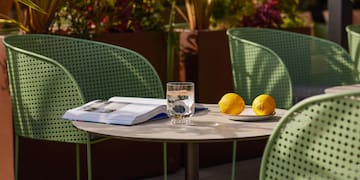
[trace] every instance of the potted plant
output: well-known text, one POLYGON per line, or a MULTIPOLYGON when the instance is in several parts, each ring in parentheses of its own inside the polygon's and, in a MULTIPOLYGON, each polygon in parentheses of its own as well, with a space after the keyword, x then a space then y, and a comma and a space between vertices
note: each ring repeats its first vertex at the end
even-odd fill
POLYGON ((227 91, 232 91, 232 78, 231 71, 223 71, 223 69, 230 69, 230 62, 225 59, 230 59, 226 34, 226 28, 230 27, 230 24, 238 24, 241 17, 253 11, 251 0, 240 1, 222 0, 215 0, 211 1, 203 0, 185 0, 184 4, 186 8, 187 15, 185 20, 188 24, 188 28, 180 32, 179 36, 178 69, 179 69, 178 78, 181 81, 192 81, 196 82, 197 88, 196 87, 197 101, 208 103, 216 103, 221 96, 227 91), (222 86, 222 82, 231 86, 222 86), (210 81, 207 79, 213 79, 216 81, 210 81))

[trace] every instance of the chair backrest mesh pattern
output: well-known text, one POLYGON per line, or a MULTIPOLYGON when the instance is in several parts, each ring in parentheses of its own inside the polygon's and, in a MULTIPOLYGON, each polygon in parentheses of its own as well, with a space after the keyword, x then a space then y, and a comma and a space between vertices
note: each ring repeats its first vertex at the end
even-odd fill
POLYGON ((265 93, 271 95, 276 101, 276 107, 288 109, 292 104, 292 87, 290 77, 286 67, 278 56, 270 49, 259 44, 239 38, 235 33, 236 29, 232 29, 227 32, 229 41, 230 52, 234 84, 235 91, 242 96, 247 104, 251 104, 254 98, 259 95, 265 93))
POLYGON ((263 156, 261 168, 260 179, 360 179, 360 173, 360 91, 337 94, 328 94, 315 96, 307 99, 297 104, 282 118, 269 139, 263 156))
POLYGON ((280 57, 288 69, 293 85, 293 86, 304 85, 328 85, 326 86, 345 84, 350 84, 359 81, 358 63, 352 60, 348 52, 336 43, 324 39, 302 34, 280 30, 261 28, 242 27, 232 31, 232 34, 246 40, 258 43, 271 49, 280 57))
POLYGON ((98 99, 107 99, 113 96, 153 97, 164 98, 162 83, 156 72, 149 62, 143 57, 137 53, 130 50, 115 46, 97 42, 66 37, 50 35, 28 34, 9 36, 4 38, 4 43, 7 49, 8 67, 9 79, 14 111, 14 125, 17 135, 38 139, 85 143, 86 137, 85 133, 79 131, 73 127, 69 121, 62 120, 61 117, 66 110, 80 105, 91 100, 98 99))

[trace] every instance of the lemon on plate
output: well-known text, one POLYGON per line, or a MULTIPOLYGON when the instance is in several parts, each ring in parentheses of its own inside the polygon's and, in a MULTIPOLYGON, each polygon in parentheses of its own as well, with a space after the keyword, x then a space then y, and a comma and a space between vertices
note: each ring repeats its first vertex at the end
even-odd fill
POLYGON ((275 112, 276 105, 275 101, 273 97, 267 94, 261 94, 254 99, 252 103, 252 108, 256 115, 261 116, 269 115, 275 112))
POLYGON ((242 97, 239 95, 235 93, 226 93, 226 94, 222 96, 222 97, 218 103, 220 110, 220 112, 227 114, 233 115, 237 115, 241 113, 244 109, 245 107, 245 103, 242 97))

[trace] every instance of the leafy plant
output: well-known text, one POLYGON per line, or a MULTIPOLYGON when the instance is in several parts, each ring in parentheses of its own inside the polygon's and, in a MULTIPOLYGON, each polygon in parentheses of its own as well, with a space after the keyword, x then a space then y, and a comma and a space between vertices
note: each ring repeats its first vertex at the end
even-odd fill
POLYGON ((169 21, 169 25, 167 37, 167 81, 173 81, 174 79, 174 63, 176 47, 174 44, 178 43, 176 39, 176 34, 174 31, 174 27, 176 11, 177 6, 176 5, 176 0, 170 0, 170 8, 169 21))
POLYGON ((56 16, 56 22, 52 29, 54 33, 62 34, 87 36, 91 36, 105 32, 111 31, 112 32, 125 32, 148 31, 157 31, 162 29, 163 27, 164 20, 160 13, 165 10, 160 0, 97 0, 89 1, 78 0, 74 1, 66 1, 64 5, 56 16))
POLYGON ((245 16, 244 17, 241 21, 241 25, 244 26, 266 27, 269 28, 279 28, 283 22, 282 17, 281 19, 281 14, 280 10, 276 7, 278 4, 277 0, 274 0, 270 1, 266 1, 260 4, 256 9, 255 13, 251 15, 245 16))
POLYGON ((188 19, 189 27, 191 30, 200 29, 208 29, 209 25, 210 18, 210 14, 212 7, 213 3, 210 2, 212 1, 204 0, 185 0, 186 10, 188 19))
POLYGON ((53 1, 45 0, 13 0, 16 10, 15 14, 16 18, 7 16, 6 14, 0 14, 1 20, 0 18, 0 23, 5 23, 16 24, 22 30, 27 33, 44 33, 48 32, 48 29, 52 21, 54 16, 54 12, 56 11, 58 6, 61 5, 62 1, 52 0, 53 1))
POLYGON ((58 0, 33 0, 31 1, 40 7, 40 9, 35 9, 28 7, 24 12, 24 25, 29 28, 29 32, 32 33, 47 33, 52 22, 56 11, 58 7, 62 4, 62 1, 58 0))
POLYGON ((274 27, 280 28, 281 27, 303 26, 304 24, 298 14, 298 10, 299 0, 243 0, 239 1, 229 0, 185 0, 187 15, 186 21, 187 21, 191 30, 200 29, 207 29, 211 28, 215 29, 224 28, 228 28, 238 26, 274 27))
POLYGON ((299 12, 298 8, 299 4, 299 0, 259 0, 253 1, 256 9, 255 13, 249 16, 245 16, 241 21, 240 26, 252 26, 259 27, 280 28, 295 27, 304 26, 304 22, 299 16, 299 12))
POLYGON ((239 26, 240 26, 240 23, 244 16, 250 16, 255 13, 255 7, 253 3, 253 0, 244 0, 240 1, 228 0, 215 0, 213 1, 212 2, 212 7, 210 19, 211 24, 210 28, 217 29, 225 29, 230 27, 239 26))
POLYGON ((279 10, 280 8, 283 21, 283 23, 281 26, 282 28, 291 27, 298 27, 305 26, 305 24, 304 20, 300 18, 299 13, 299 8, 300 4, 299 0, 278 0, 278 8, 279 10))

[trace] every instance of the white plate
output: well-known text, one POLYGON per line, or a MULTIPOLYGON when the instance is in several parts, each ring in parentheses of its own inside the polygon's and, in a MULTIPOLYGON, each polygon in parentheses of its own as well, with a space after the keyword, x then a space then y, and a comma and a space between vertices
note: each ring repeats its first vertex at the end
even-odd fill
POLYGON ((251 108, 246 108, 243 112, 238 115, 227 115, 230 120, 241 121, 259 121, 268 119, 272 117, 277 113, 275 112, 270 115, 260 116, 259 116, 254 113, 251 108))

